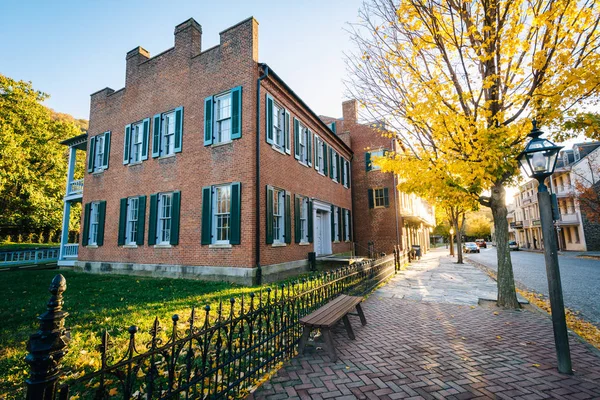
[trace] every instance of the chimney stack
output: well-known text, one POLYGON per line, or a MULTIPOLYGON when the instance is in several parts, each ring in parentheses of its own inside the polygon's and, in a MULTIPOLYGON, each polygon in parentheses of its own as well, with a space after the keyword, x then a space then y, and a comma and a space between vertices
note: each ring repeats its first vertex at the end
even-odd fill
POLYGON ((343 113, 344 125, 348 126, 357 123, 358 115, 358 102, 355 98, 351 100, 347 100, 342 103, 343 113))
POLYGON ((175 39, 175 51, 179 53, 185 54, 190 57, 193 57, 201 53, 201 43, 202 29, 200 24, 192 18, 191 18, 186 21, 176 26, 174 31, 175 39))
POLYGON ((146 50, 140 46, 138 46, 127 53, 126 58, 126 87, 128 82, 132 82, 137 74, 139 65, 150 58, 150 53, 146 50))

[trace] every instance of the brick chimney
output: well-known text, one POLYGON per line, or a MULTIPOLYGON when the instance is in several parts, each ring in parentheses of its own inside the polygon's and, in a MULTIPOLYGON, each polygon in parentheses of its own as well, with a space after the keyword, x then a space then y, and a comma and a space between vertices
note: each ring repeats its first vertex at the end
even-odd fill
POLYGON ((140 46, 138 46, 127 53, 126 58, 126 87, 129 81, 130 82, 134 81, 138 71, 138 65, 150 58, 150 53, 146 50, 140 46))
POLYGON ((175 39, 175 51, 179 53, 185 54, 190 57, 193 57, 201 53, 201 46, 202 28, 200 24, 192 18, 191 18, 186 21, 176 26, 174 31, 175 39))
POLYGON ((343 101, 342 106, 344 123, 346 126, 349 125, 356 124, 358 117, 358 102, 355 98, 351 100, 343 101))

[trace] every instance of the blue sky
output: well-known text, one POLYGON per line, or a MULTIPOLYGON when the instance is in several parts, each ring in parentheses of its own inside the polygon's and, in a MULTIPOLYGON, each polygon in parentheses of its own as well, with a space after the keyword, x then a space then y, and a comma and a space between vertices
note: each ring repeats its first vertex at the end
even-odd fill
POLYGON ((124 86, 126 52, 139 45, 148 50, 153 56, 173 46, 173 32, 176 25, 191 17, 195 18, 203 27, 202 49, 207 49, 218 44, 220 31, 250 16, 254 16, 259 22, 259 60, 269 64, 316 113, 341 117, 341 102, 345 99, 342 80, 346 75, 342 53, 353 48, 344 29, 347 22, 355 22, 362 0, 228 1, 181 0, 175 2, 135 0, 131 1, 16 1, 10 0, 2 5, 2 23, 0 29, 0 73, 15 79, 31 81, 35 88, 51 95, 46 104, 57 111, 71 114, 78 118, 89 118, 89 94, 108 86, 116 90, 124 86))

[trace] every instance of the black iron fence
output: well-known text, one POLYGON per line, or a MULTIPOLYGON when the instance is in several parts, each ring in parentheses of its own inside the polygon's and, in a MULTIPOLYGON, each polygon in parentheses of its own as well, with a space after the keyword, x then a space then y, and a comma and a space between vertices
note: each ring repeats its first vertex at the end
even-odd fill
POLYGON ((182 322, 176 314, 164 328, 157 318, 150 331, 150 341, 139 343, 137 326, 130 326, 127 349, 120 353, 105 330, 99 348, 101 367, 96 371, 80 376, 73 370, 68 376, 61 370, 60 361, 67 352, 70 335, 64 324, 68 313, 62 310, 66 282, 62 275, 56 275, 50 287, 51 296, 46 312, 39 317, 41 329, 29 338, 27 360, 32 372, 27 382, 27 399, 95 399, 118 398, 124 399, 241 398, 264 376, 275 369, 278 364, 294 356, 301 333, 299 319, 326 303, 339 294, 366 295, 394 274, 404 262, 401 253, 396 251, 392 255, 317 274, 298 281, 265 288, 257 293, 220 303, 214 310, 208 305, 201 309, 192 309, 190 319, 182 322))

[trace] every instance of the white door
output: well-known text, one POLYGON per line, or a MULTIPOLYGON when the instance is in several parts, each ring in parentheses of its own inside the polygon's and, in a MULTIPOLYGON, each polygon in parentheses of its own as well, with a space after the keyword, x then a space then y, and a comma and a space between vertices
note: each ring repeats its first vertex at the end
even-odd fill
POLYGON ((322 232, 321 213, 317 211, 314 226, 315 251, 317 256, 323 254, 322 239, 322 232))

